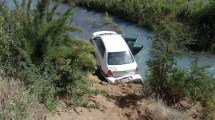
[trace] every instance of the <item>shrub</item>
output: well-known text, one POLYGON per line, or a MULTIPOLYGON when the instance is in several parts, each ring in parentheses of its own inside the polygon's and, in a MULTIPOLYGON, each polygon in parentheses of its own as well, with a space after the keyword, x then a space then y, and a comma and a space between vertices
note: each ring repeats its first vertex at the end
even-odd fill
POLYGON ((198 59, 196 59, 191 63, 191 67, 189 72, 187 72, 187 76, 185 84, 186 91, 188 96, 192 98, 194 100, 199 100, 205 108, 204 109, 204 115, 205 119, 214 119, 215 117, 214 111, 215 109, 215 99, 214 95, 215 91, 215 78, 212 77, 208 72, 209 66, 199 66, 199 62, 198 59))
POLYGON ((50 1, 39 0, 37 4, 36 9, 32 12, 30 7, 31 1, 27 2, 23 1, 22 5, 16 4, 17 7, 13 10, 9 10, 2 4, 0 8, 1 20, 0 18, 1 26, 1 33, 2 35, 0 41, 2 43, 0 55, 1 55, 1 63, 4 69, 6 75, 20 78, 30 92, 36 94, 38 98, 45 106, 51 110, 55 107, 59 97, 65 96, 69 99, 74 98, 81 99, 85 94, 90 92, 86 81, 85 80, 88 73, 93 71, 96 63, 91 53, 94 49, 90 43, 73 37, 68 34, 68 30, 79 30, 77 26, 70 25, 68 20, 71 16, 72 11, 72 7, 67 10, 59 16, 54 16, 55 11, 59 5, 50 6, 50 1))
MULTIPOLYGON (((153 37, 154 58, 148 61, 147 63, 149 67, 149 72, 147 77, 146 86, 149 90, 149 94, 154 93, 156 97, 163 99, 167 104, 173 104, 177 102, 181 99, 185 97, 189 97, 193 100, 197 100, 201 101, 202 105, 207 106, 204 108, 211 110, 214 108, 214 102, 215 84, 215 80, 208 72, 208 66, 199 66, 197 58, 191 64, 189 70, 178 67, 175 58, 175 54, 179 54, 186 52, 182 49, 187 44, 187 40, 192 42, 192 40, 188 40, 189 36, 185 34, 187 32, 183 32, 183 27, 180 23, 169 22, 169 25, 165 24, 158 29, 159 31, 153 37)), ((207 110, 207 114, 214 113, 207 110)))
POLYGON ((210 66, 200 66, 199 63, 198 59, 195 59, 191 64, 190 69, 191 70, 187 72, 187 78, 185 86, 186 84, 186 89, 189 93, 190 97, 192 97, 194 99, 199 99, 204 101, 207 100, 211 99, 214 95, 215 89, 215 79, 211 76, 210 75, 208 71, 209 67, 210 66))
POLYGON ((185 84, 185 79, 186 75, 184 71, 176 66, 176 62, 174 58, 174 54, 180 54, 184 51, 180 50, 184 45, 189 44, 191 44, 186 42, 189 37, 189 36, 184 33, 186 33, 184 29, 182 24, 175 22, 173 22, 164 21, 163 25, 158 28, 156 33, 153 37, 154 41, 153 42, 154 55, 155 54, 153 59, 148 61, 149 71, 149 73, 147 77, 147 83, 153 92, 155 92, 157 97, 161 97, 162 98, 169 103, 174 103, 176 102, 185 95, 184 90, 181 90, 185 84), (167 24, 164 22, 168 22, 170 24, 167 24))
POLYGON ((209 1, 209 4, 205 5, 205 7, 201 9, 191 17, 192 21, 191 26, 191 28, 195 30, 197 32, 194 34, 197 41, 195 43, 195 49, 200 50, 208 50, 212 52, 215 52, 214 49, 215 41, 214 43, 215 35, 215 18, 214 13, 215 15, 215 2, 213 1, 209 1))

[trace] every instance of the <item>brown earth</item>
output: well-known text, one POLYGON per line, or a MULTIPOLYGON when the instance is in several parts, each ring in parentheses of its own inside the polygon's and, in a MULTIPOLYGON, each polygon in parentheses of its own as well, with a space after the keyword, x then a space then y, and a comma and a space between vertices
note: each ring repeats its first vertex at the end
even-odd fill
POLYGON ((93 97, 89 99, 95 103, 99 103, 98 105, 98 109, 92 108, 88 108, 78 107, 74 108, 70 107, 71 108, 65 107, 59 108, 56 112, 52 114, 47 116, 47 119, 52 120, 140 120, 187 120, 200 119, 201 115, 201 108, 199 104, 191 104, 186 101, 182 101, 173 107, 171 108, 166 106, 161 102, 156 101, 152 99, 147 99, 143 97, 143 92, 142 85, 140 84, 129 83, 125 84, 112 85, 105 82, 101 82, 96 76, 91 75, 88 77, 92 80, 97 80, 93 86, 94 89, 98 89, 107 92, 107 96, 98 95, 93 97), (181 108, 180 110, 172 109, 174 108, 181 108))

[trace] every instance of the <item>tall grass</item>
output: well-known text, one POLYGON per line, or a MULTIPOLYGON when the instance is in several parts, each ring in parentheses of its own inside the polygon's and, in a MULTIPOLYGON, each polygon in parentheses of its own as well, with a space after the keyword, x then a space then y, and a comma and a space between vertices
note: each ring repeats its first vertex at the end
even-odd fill
POLYGON ((150 100, 154 102, 151 103, 146 105, 142 110, 140 116, 139 114, 139 119, 143 119, 146 120, 144 119, 157 120, 187 120, 191 119, 191 115, 190 117, 189 114, 185 111, 181 111, 167 107, 164 103, 160 102, 162 101, 155 102, 152 100, 150 100))
MULTIPOLYGON (((177 19, 177 16, 181 18, 181 17, 186 18, 190 16, 192 14, 199 11, 206 3, 200 0, 195 0, 191 2, 189 2, 186 0, 176 0, 172 1, 160 0, 124 0, 126 1, 118 0, 111 0, 107 1, 103 0, 81 0, 76 2, 78 3, 76 4, 80 5, 98 9, 99 10, 109 11, 108 12, 130 20, 134 22, 135 22, 150 26, 152 29, 154 25, 158 24, 164 19, 170 19, 174 20, 177 19)), ((68 2, 71 0, 67 0, 68 2)))
POLYGON ((3 78, 1 75, 0 77, 0 119, 8 120, 29 119, 36 120, 40 120, 45 118, 45 112, 43 106, 38 102, 36 97, 28 92, 20 81, 13 78, 3 78))
POLYGON ((209 51, 214 52, 214 34, 214 20, 215 22, 214 14, 214 10, 215 6, 213 1, 193 0, 192 1, 186 0, 107 0, 109 1, 103 0, 64 0, 70 2, 74 2, 78 5, 93 8, 100 10, 107 11, 107 12, 118 16, 132 21, 141 25, 147 26, 149 28, 153 30, 157 29, 162 22, 163 21, 169 20, 182 23, 190 30, 189 32, 196 41, 191 47, 195 50, 205 50, 209 51))

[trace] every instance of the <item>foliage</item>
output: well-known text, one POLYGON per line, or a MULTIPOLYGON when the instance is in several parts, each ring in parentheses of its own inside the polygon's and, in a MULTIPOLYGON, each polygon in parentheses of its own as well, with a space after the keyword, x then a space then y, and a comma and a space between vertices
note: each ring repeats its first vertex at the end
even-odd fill
POLYGON ((10 10, 2 4, 0 7, 0 22, 1 28, 0 37, 1 49, 0 53, 2 66, 3 66, 5 75, 13 76, 22 80, 31 93, 35 93, 40 101, 45 104, 45 106, 51 110, 55 107, 59 96, 67 96, 69 100, 72 98, 81 99, 85 94, 90 92, 86 81, 85 80, 89 72, 93 71, 96 64, 91 52, 95 49, 87 42, 70 36, 67 31, 70 30, 77 30, 77 27, 70 25, 68 21, 72 14, 72 7, 67 10, 59 16, 55 16, 55 10, 57 9, 58 5, 51 6, 49 1, 40 0, 37 5, 35 10, 31 11, 31 1, 26 1, 24 0, 22 4, 16 4, 16 8, 14 10, 10 10))
POLYGON ((197 0, 159 0, 107 0, 109 1, 103 0, 63 0, 70 3, 75 1, 77 5, 85 6, 99 10, 102 10, 137 23, 141 25, 147 26, 154 31, 163 21, 167 19, 172 21, 179 22, 183 23, 186 27, 190 29, 189 34, 193 36, 190 36, 198 40, 190 47, 196 50, 208 50, 214 52, 214 25, 214 11, 215 6, 214 1, 210 0, 209 1, 197 0))
POLYGON ((211 77, 208 71, 208 66, 199 66, 198 59, 196 59, 192 62, 189 70, 178 67, 176 61, 175 54, 182 54, 187 51, 181 49, 186 45, 192 43, 192 40, 189 40, 189 36, 185 34, 182 34, 183 28, 180 23, 168 22, 170 24, 166 24, 165 23, 161 26, 153 37, 154 41, 153 43, 154 53, 154 58, 147 63, 149 67, 149 73, 147 77, 146 85, 149 93, 155 93, 155 96, 164 100, 168 104, 173 104, 177 102, 184 97, 188 97, 194 100, 199 100, 202 104, 206 106, 205 109, 208 109, 206 113, 210 116, 213 111, 208 111, 214 109, 214 103, 215 83, 215 79, 211 77), (187 41, 191 41, 188 44, 187 41))
POLYGON ((210 76, 209 75, 208 70, 209 66, 199 66, 198 59, 196 59, 191 63, 191 67, 189 72, 187 72, 186 89, 189 93, 190 97, 192 97, 194 99, 208 100, 212 97, 214 96, 215 88, 215 79, 210 76))
MULTIPOLYGON (((182 24, 174 22, 170 22, 166 21, 170 24, 163 23, 161 27, 157 29, 158 31, 153 37, 154 41, 153 45, 154 51, 155 54, 154 59, 148 61, 149 71, 149 73, 147 77, 147 83, 152 91, 153 92, 155 92, 157 97, 160 97, 169 103, 173 103, 176 102, 185 95, 185 91, 183 90, 185 83, 185 79, 184 79, 186 76, 184 71, 176 66, 176 62, 174 56, 174 54, 181 54, 184 50, 179 49, 181 48, 185 45, 190 43, 191 42, 187 43, 188 35, 184 34, 180 31, 184 31, 184 30, 180 28, 183 28, 182 24)), ((188 40, 191 41, 193 40, 188 40)))
POLYGON ((192 20, 192 24, 191 22, 192 29, 196 30, 197 32, 193 35, 195 35, 197 40, 195 46, 193 46, 194 48, 198 50, 200 49, 208 50, 214 53, 215 53, 215 34, 215 3, 214 1, 210 1, 203 9, 199 10, 199 12, 193 15, 192 20))
POLYGON ((195 59, 191 64, 191 66, 190 71, 187 72, 187 76, 185 84, 186 91, 189 97, 193 98, 192 99, 201 101, 202 105, 205 107, 204 110, 204 117, 208 119, 214 119, 215 117, 214 111, 215 109, 215 99, 214 95, 215 91, 215 78, 210 77, 208 71, 209 66, 199 66, 198 59, 195 59))
POLYGON ((215 106, 215 99, 213 95, 206 103, 205 107, 203 111, 203 112, 205 119, 214 119, 215 117, 215 112, 214 114, 215 106))

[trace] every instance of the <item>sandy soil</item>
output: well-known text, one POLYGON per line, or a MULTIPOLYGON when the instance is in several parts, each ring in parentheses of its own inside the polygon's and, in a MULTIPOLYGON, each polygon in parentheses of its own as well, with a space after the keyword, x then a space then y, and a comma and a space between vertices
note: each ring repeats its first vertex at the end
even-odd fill
MULTIPOLYGON (((96 82, 93 86, 94 89, 99 89, 107 92, 109 94, 106 96, 98 95, 91 98, 88 98, 95 102, 100 104, 99 105, 99 109, 89 108, 78 107, 74 108, 63 108, 65 107, 60 108, 53 114, 47 116, 47 120, 137 120, 135 119, 140 120, 138 119, 145 120, 152 120, 156 119, 158 120, 175 119, 182 120, 186 119, 191 120, 194 118, 198 118, 199 117, 197 112, 195 111, 200 109, 198 107, 192 111, 187 110, 179 111, 168 108, 163 104, 162 103, 147 99, 144 99, 142 93, 143 93, 141 84, 137 84, 131 83, 126 84, 112 85, 105 82, 101 82, 96 76, 91 75, 88 77, 92 80, 96 80, 96 82)), ((193 107, 192 106, 188 109, 192 109, 193 107)), ((183 104, 187 104, 186 101, 185 103, 181 103, 183 104)), ((192 105, 195 107, 197 106, 192 105)))

